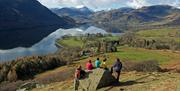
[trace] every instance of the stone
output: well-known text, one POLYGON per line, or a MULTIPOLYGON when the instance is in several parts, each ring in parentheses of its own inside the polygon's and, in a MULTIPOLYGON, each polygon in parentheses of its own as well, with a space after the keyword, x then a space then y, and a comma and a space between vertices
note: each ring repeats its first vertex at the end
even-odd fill
POLYGON ((15 91, 28 91, 34 89, 32 88, 36 88, 40 86, 38 83, 34 82, 28 82, 23 84, 15 91))
POLYGON ((100 88, 108 86, 116 82, 116 79, 111 75, 110 71, 98 68, 96 69, 95 69, 91 72, 87 73, 87 74, 86 78, 79 80, 79 90, 82 91, 80 90, 87 91, 95 91, 100 88))

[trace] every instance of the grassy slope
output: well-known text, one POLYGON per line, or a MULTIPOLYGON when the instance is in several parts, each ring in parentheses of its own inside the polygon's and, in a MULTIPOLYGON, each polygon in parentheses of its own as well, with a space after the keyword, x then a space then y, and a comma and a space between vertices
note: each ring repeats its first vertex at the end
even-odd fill
POLYGON ((119 47, 119 52, 113 53, 108 53, 108 54, 110 57, 110 59, 115 59, 117 57, 121 58, 123 60, 139 61, 154 60, 158 61, 161 64, 165 64, 169 62, 169 61, 176 60, 180 59, 180 57, 177 56, 176 53, 168 52, 166 55, 166 51, 149 50, 148 49, 138 48, 123 47, 119 47), (111 58, 112 57, 114 58, 111 58))
MULTIPOLYGON (((46 77, 50 76, 51 79, 56 78, 54 82, 56 83, 53 83, 47 85, 47 86, 43 88, 35 89, 32 91, 72 91, 73 85, 73 71, 72 73, 65 74, 70 71, 75 67, 80 64, 84 67, 86 62, 90 59, 94 61, 97 57, 100 57, 100 59, 107 57, 109 66, 112 65, 112 64, 116 58, 116 57, 120 57, 123 61, 128 60, 140 61, 153 58, 154 59, 155 59, 161 63, 161 66, 173 63, 179 61, 180 63, 180 58, 179 53, 175 53, 171 51, 151 50, 150 50, 139 48, 119 47, 118 50, 120 52, 113 53, 109 53, 100 55, 96 57, 89 57, 89 58, 78 61, 71 65, 58 68, 54 70, 43 73, 36 76, 36 79, 43 79, 43 78, 47 79, 46 77), (56 77, 57 75, 62 76, 67 75, 69 76, 69 77, 58 80, 60 79, 56 77), (71 74, 71 76, 68 75, 70 75, 71 74)), ((165 91, 163 90, 170 91, 176 91, 175 89, 179 89, 177 91, 180 90, 178 86, 177 84, 179 84, 180 80, 179 78, 180 74, 172 73, 171 74, 167 73, 144 73, 128 72, 124 72, 121 77, 122 79, 121 78, 122 85, 118 86, 112 86, 100 89, 100 91, 119 91, 119 89, 123 89, 126 91, 165 91)))
POLYGON ((157 39, 163 41, 169 41, 174 40, 178 43, 180 43, 180 29, 160 29, 156 30, 152 30, 140 31, 136 33, 139 37, 142 37, 146 39, 157 39))
MULTIPOLYGON (((122 79, 120 84, 115 86, 110 86, 97 90, 100 91, 120 91, 121 88, 124 91, 178 91, 180 90, 178 86, 180 85, 178 85, 180 82, 180 77, 179 79, 180 74, 174 73, 170 74, 166 73, 142 73, 132 72, 128 72, 126 73, 122 73, 121 77, 122 79)), ((45 87, 46 88, 33 89, 33 91, 72 91, 73 89, 73 81, 71 80, 66 80, 68 81, 52 83, 45 87)))
MULTIPOLYGON (((155 60, 159 62, 159 64, 168 64, 173 61, 173 62, 178 61, 180 61, 179 51, 178 53, 174 53, 170 51, 166 50, 151 50, 140 48, 134 48, 128 47, 122 46, 124 47, 118 47, 118 52, 112 53, 107 53, 100 56, 102 56, 108 58, 108 63, 110 64, 114 63, 113 62, 117 57, 123 60, 123 61, 125 60, 138 61, 155 60)), ((161 30, 155 30, 141 31, 136 33, 139 35, 139 36, 149 38, 149 37, 158 38, 166 37, 170 37, 170 35, 174 36, 178 31, 179 34, 179 30, 171 30, 173 31, 163 29, 161 30)), ((83 46, 83 42, 80 39, 72 37, 64 40, 59 40, 58 43, 62 44, 60 45, 71 46, 78 46, 82 47, 83 46)), ((113 37, 108 36, 108 37, 99 38, 99 40, 104 40, 102 39, 111 40, 116 40, 120 37, 113 36, 113 37)), ((90 59, 94 60, 97 58, 91 58, 90 59)), ((175 38, 178 40, 180 40, 180 38, 175 38)))
MULTIPOLYGON (((96 57, 89 57, 89 58, 78 61, 73 64, 69 66, 61 67, 54 70, 45 72, 36 76, 36 79, 42 79, 42 78, 50 76, 52 79, 55 77, 51 77, 55 74, 58 75, 64 75, 64 72, 71 70, 75 67, 80 64, 84 66, 86 62, 90 59, 94 61, 97 57, 101 57, 99 58, 102 59, 105 57, 108 58, 108 62, 107 60, 109 66, 113 64, 114 60, 118 57, 122 59, 122 61, 130 60, 135 61, 154 60, 156 60, 163 66, 169 65, 175 63, 175 64, 180 63, 180 53, 178 52, 174 52, 167 50, 151 50, 140 48, 134 48, 128 47, 122 46, 124 47, 118 47, 118 52, 113 53, 109 53, 103 54, 96 57)), ((171 74, 167 73, 140 73, 130 72, 126 72, 122 74, 122 80, 121 78, 122 85, 120 86, 112 86, 100 89, 99 91, 120 91, 118 90, 123 89, 126 91, 180 91, 180 86, 179 88, 177 84, 179 84, 180 83, 180 79, 179 78, 180 74, 172 73, 171 74)), ((72 75, 66 78, 63 79, 66 81, 58 82, 58 80, 53 82, 56 82, 54 83, 49 84, 45 88, 35 89, 32 91, 72 91, 73 86, 73 82, 72 77, 73 79, 73 72, 72 75)), ((63 45, 78 46, 82 46, 82 42, 77 40, 71 39, 67 39, 69 40, 59 41, 60 42, 65 44, 63 45)), ((146 32, 139 32, 140 35, 146 37, 151 36, 155 36, 162 37, 159 32, 158 34, 157 31, 154 35, 152 32, 154 31, 148 31, 146 32)), ((167 32, 163 32, 166 33, 167 35, 167 32)), ((66 72, 65 75, 67 75, 66 72)), ((165 31, 167 30, 162 30, 165 31)))
MULTIPOLYGON (((74 37, 67 38, 65 39, 61 39, 56 42, 63 46, 76 47, 76 46, 83 47, 84 44, 82 40, 78 37, 74 36, 74 37)), ((88 42, 91 42, 95 40, 117 40, 120 38, 116 36, 108 36, 106 37, 99 38, 88 40, 88 42)))
POLYGON ((72 37, 72 38, 65 39, 61 40, 58 40, 58 43, 63 46, 70 46, 71 47, 78 46, 82 47, 83 46, 83 42, 79 40, 76 40, 76 39, 72 37))

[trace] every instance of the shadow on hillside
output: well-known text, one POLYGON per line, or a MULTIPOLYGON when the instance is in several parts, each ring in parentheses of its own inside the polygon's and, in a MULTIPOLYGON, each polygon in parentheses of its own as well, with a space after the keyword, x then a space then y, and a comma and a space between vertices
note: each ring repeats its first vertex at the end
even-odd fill
POLYGON ((120 86, 127 86, 137 84, 146 83, 144 82, 138 82, 131 80, 133 81, 120 82, 117 84, 120 86))
POLYGON ((136 84, 146 83, 144 82, 139 82, 132 80, 130 81, 122 82, 118 82, 111 85, 114 86, 128 86, 136 84))
MULTIPOLYGON (((144 83, 146 82, 138 82, 134 80, 130 80, 132 81, 121 82, 117 82, 113 84, 107 89, 104 91, 108 91, 112 89, 113 89, 113 87, 127 86, 138 84, 144 83)), ((121 90, 120 88, 120 91, 124 91, 123 87, 121 90)))

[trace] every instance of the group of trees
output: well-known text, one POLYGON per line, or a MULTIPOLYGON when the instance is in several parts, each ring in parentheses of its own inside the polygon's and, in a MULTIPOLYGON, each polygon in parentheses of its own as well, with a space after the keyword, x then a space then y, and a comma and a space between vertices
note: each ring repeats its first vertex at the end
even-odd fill
POLYGON ((80 47, 65 47, 61 49, 56 53, 56 54, 66 62, 68 63, 66 64, 71 64, 72 62, 80 59, 82 55, 81 54, 82 48, 80 47))
POLYGON ((125 44, 133 47, 137 47, 151 49, 163 49, 176 50, 180 50, 180 44, 174 40, 172 39, 173 40, 158 39, 153 38, 155 39, 148 39, 141 37, 137 36, 134 32, 130 32, 125 34, 120 38, 120 43, 123 44, 125 44))
POLYGON ((15 81, 20 79, 24 80, 22 79, 27 79, 32 77, 36 74, 47 70, 55 68, 59 66, 65 65, 68 62, 64 61, 63 60, 63 59, 58 56, 54 55, 50 55, 48 56, 34 56, 30 57, 20 58, 16 60, 13 60, 13 61, 0 64, 0 82, 5 81, 15 81))
MULTIPOLYGON (((78 49, 82 49, 77 52, 81 51, 82 53, 82 54, 86 55, 86 54, 91 56, 101 53, 112 52, 116 52, 117 50, 117 45, 119 45, 119 41, 117 40, 108 39, 112 37, 112 35, 106 34, 96 33, 98 34, 88 34, 77 36, 66 35, 61 38, 65 40, 68 39, 66 40, 71 39, 73 39, 75 41, 80 42, 80 45, 76 45, 75 44, 76 48, 72 47, 71 48, 67 47, 65 47, 70 49, 73 48, 74 50, 78 49), (77 47, 78 46, 80 47, 77 47)), ((63 52, 67 54, 67 52, 66 53, 65 51, 63 52)), ((68 53, 68 54, 72 54, 73 53, 68 53)), ((61 51, 63 51, 62 49, 61 51)))
POLYGON ((106 37, 110 37, 111 35, 94 34, 88 34, 85 36, 83 36, 83 40, 86 40, 82 42, 84 42, 83 50, 84 49, 88 49, 96 53, 102 53, 113 52, 117 52, 117 45, 119 45, 119 41, 117 40, 110 40, 106 37))

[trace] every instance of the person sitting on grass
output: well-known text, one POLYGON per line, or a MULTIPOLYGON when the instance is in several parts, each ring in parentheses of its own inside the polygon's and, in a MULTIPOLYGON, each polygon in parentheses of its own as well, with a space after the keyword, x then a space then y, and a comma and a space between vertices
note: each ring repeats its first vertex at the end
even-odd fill
POLYGON ((82 67, 83 66, 79 65, 75 72, 75 78, 79 79, 83 79, 85 76, 86 73, 83 69, 82 71, 82 67))
POLYGON ((93 65, 91 60, 89 60, 87 64, 86 62, 86 70, 91 71, 93 69, 93 65))
POLYGON ((101 65, 101 69, 102 68, 106 70, 108 70, 107 64, 106 63, 107 59, 105 58, 102 63, 101 65))
POLYGON ((116 61, 114 64, 111 68, 111 72, 112 74, 114 70, 117 74, 116 80, 119 81, 119 79, 122 67, 122 63, 118 57, 116 61))
POLYGON ((75 73, 74 85, 75 91, 78 91, 79 83, 79 79, 81 79, 85 78, 86 71, 85 73, 84 69, 83 71, 81 65, 79 65, 76 70, 75 73))
POLYGON ((97 58, 97 60, 95 62, 95 66, 96 68, 100 68, 101 63, 99 58, 97 58))

